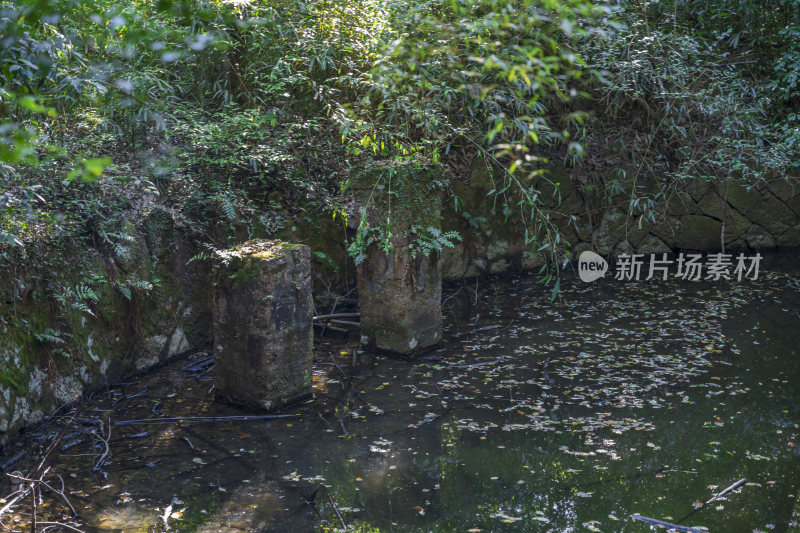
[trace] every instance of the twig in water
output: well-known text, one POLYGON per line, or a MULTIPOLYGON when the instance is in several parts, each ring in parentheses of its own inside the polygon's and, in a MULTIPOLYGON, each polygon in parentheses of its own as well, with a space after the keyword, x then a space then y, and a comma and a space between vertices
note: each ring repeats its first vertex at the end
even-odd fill
POLYGON ((50 454, 61 441, 72 423, 75 420, 82 409, 80 406, 73 414, 59 435, 59 436, 48 448, 34 472, 40 471, 44 465, 45 462, 50 454))
POLYGON ((356 312, 351 313, 338 313, 322 315, 317 316, 313 317, 313 320, 318 321, 334 319, 351 318, 360 318, 360 313, 356 312))
POLYGON ((347 530, 347 526, 329 490, 328 491, 326 487, 326 492, 328 496, 330 502, 341 524, 343 529, 347 530))
POLYGON ((42 525, 49 525, 66 528, 79 533, 85 533, 84 531, 68 524, 63 523, 59 522, 45 521, 40 521, 39 524, 42 525))
POLYGON ((653 526, 686 533, 702 533, 701 529, 671 523, 647 517, 642 516, 638 514, 635 514, 631 516, 635 520, 647 523, 653 526))
POLYGON ((188 437, 183 436, 182 435, 181 440, 185 441, 189 448, 193 451, 195 451, 196 448, 195 447, 188 437))
POLYGON ((224 416, 176 417, 169 417, 154 419, 140 419, 116 421, 112 424, 117 426, 144 424, 179 423, 188 422, 230 422, 260 420, 275 419, 295 417, 300 416, 296 414, 274 414, 272 415, 246 415, 224 416))
POLYGON ((33 482, 29 486, 30 488, 32 501, 31 522, 31 533, 36 533, 37 527, 37 513, 36 490, 36 486, 33 482))
POLYGON ((103 442, 105 446, 105 450, 98 461, 94 464, 93 470, 97 471, 101 470, 104 463, 106 459, 110 452, 110 447, 109 443, 111 436, 111 423, 109 417, 108 422, 108 433, 105 439, 100 437, 103 442))
POLYGON ((29 483, 31 484, 23 489, 19 490, 4 498, 7 502, 5 506, 0 509, 0 517, 10 509, 18 502, 23 499, 29 494, 33 492, 32 487, 37 483, 41 483, 44 476, 46 476, 50 469, 49 466, 41 475, 39 479, 28 478, 24 476, 19 472, 7 473, 8 476, 23 482, 29 483))
POLYGON ((67 497, 65 493, 65 484, 62 477, 58 474, 56 474, 59 479, 61 483, 61 489, 59 490, 55 489, 46 482, 42 482, 46 487, 56 494, 60 495, 73 514, 73 518, 78 516, 78 514, 67 497))
POLYGON ((690 512, 678 520, 676 522, 681 522, 694 514, 706 506, 720 498, 736 489, 746 483, 747 479, 746 478, 742 478, 712 497, 701 505, 698 506, 690 512))

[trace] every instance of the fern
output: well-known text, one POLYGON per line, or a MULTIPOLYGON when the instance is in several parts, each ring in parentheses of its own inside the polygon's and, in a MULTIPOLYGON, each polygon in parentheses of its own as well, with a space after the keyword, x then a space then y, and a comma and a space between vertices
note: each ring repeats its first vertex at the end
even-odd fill
POLYGON ((461 236, 457 231, 443 232, 438 228, 430 227, 426 229, 427 234, 422 232, 415 225, 411 229, 411 233, 417 236, 409 245, 409 249, 413 258, 415 258, 420 254, 425 257, 441 253, 446 248, 453 248, 455 245, 454 241, 459 241, 463 240, 461 236))
POLYGON ((154 288, 154 284, 160 283, 160 280, 156 278, 151 282, 134 277, 128 279, 126 282, 118 287, 119 291, 127 300, 131 301, 134 289, 145 293, 152 291, 154 288))
POLYGON ((99 297, 92 288, 83 283, 79 283, 75 288, 75 295, 78 300, 82 302, 90 301, 95 302, 99 300, 99 297))
POLYGON ((234 205, 230 198, 226 197, 222 197, 220 200, 221 207, 224 214, 230 221, 234 221, 236 218, 236 210, 234 205))
POLYGON ((34 333, 33 336, 36 340, 43 343, 47 343, 60 344, 66 341, 60 337, 60 333, 52 329, 49 328, 44 331, 40 333, 34 333))
POLYGON ((119 286, 120 293, 129 301, 131 301, 132 297, 132 295, 130 287, 126 286, 121 286, 120 288, 119 286))
POLYGON ((204 261, 213 258, 214 254, 209 252, 201 251, 195 255, 188 260, 186 264, 189 264, 196 261, 204 261))

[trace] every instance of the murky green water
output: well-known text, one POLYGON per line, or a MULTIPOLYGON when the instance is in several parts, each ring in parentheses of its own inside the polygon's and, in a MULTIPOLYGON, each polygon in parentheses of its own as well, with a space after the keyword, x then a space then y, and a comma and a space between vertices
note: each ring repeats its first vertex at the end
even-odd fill
MULTIPOLYGON (((447 293, 445 343, 429 360, 413 362, 362 355, 352 368, 351 344, 317 343, 316 399, 292 410, 298 418, 257 422, 113 427, 111 460, 102 473, 91 471, 100 449, 91 449, 91 438, 62 452, 55 470, 64 477, 84 531, 161 531, 163 510, 177 497, 169 523, 173 531, 308 531, 341 528, 340 518, 356 531, 648 531, 648 525, 630 520, 632 513, 675 522, 739 478, 747 477, 747 485, 679 522, 721 532, 800 531, 800 288, 796 275, 765 273, 758 282, 727 283, 645 282, 568 283, 561 302, 553 302, 530 277, 479 282, 447 293)), ((184 361, 92 402, 84 412, 113 420, 156 417, 153 407, 169 416, 243 413, 211 400, 209 377, 178 372, 184 361), (146 389, 144 396, 115 401, 146 389)))

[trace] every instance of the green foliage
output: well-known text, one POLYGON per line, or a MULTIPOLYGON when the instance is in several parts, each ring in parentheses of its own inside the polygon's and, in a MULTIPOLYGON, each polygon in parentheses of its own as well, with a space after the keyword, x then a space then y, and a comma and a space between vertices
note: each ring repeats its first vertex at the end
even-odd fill
POLYGON ((390 217, 387 217, 384 223, 373 227, 370 223, 366 207, 362 206, 360 209, 360 222, 355 237, 349 245, 348 252, 357 266, 367 259, 367 250, 370 245, 374 244, 378 246, 384 253, 388 254, 392 252, 394 248, 393 239, 394 236, 390 217))
POLYGON ((631 216, 654 220, 657 208, 675 190, 694 180, 711 181, 733 178, 751 185, 763 178, 793 173, 798 170, 797 97, 796 83, 800 56, 797 40, 791 38, 800 27, 800 5, 797 1, 719 0, 714 2, 687 0, 677 2, 657 2, 646 4, 634 1, 623 3, 616 16, 621 23, 606 41, 588 43, 583 52, 590 66, 600 74, 593 92, 599 111, 589 130, 581 130, 576 137, 587 145, 604 143, 626 163, 619 176, 600 184, 610 197, 624 192, 630 196, 629 212, 631 216))
MULTIPOLYGON (((32 242, 61 231, 121 256, 126 252, 124 221, 131 204, 156 197, 186 226, 219 249, 253 236, 275 235, 292 219, 309 221, 347 205, 348 183, 377 168, 417 164, 436 171, 425 175, 418 194, 387 186, 390 216, 363 216, 349 253, 360 262, 371 244, 390 252, 394 236, 417 225, 414 253, 439 253, 447 244, 426 229, 437 227, 419 203, 428 193, 449 194, 449 182, 460 177, 464 162, 477 153, 493 171, 493 207, 498 217, 521 232, 533 252, 547 256, 543 279, 551 281, 570 246, 560 230, 573 222, 558 213, 563 184, 550 173, 553 160, 575 169, 598 152, 615 154, 620 172, 610 176, 594 176, 577 185, 606 204, 613 196, 628 195, 630 216, 651 221, 673 190, 694 180, 738 179, 751 184, 764 177, 796 172, 800 156, 800 0, 701 0, 594 2, 579 0, 445 0, 381 2, 374 0, 260 0, 231 2, 22 1, 1 3, 0 31, 4 36, 0 64, 0 248, 32 242), (395 220, 411 221, 401 229, 395 220)), ((484 213, 462 214, 474 228, 483 223, 484 213)), ((132 287, 121 285, 122 295, 130 298, 132 287)))
POLYGON ((155 278, 151 281, 143 280, 135 276, 133 276, 123 281, 125 282, 119 284, 117 288, 125 299, 129 301, 133 300, 133 296, 137 291, 143 294, 147 294, 160 284, 160 279, 155 278))
POLYGON ((44 343, 61 344, 65 342, 60 333, 50 328, 48 328, 42 332, 33 334, 33 336, 38 342, 44 343))
MULTIPOLYGON (((92 307, 99 302, 100 298, 94 288, 85 282, 81 282, 73 286, 67 286, 59 293, 54 295, 54 299, 61 305, 64 311, 75 310, 94 316, 92 307)), ((94 277, 89 283, 95 285, 104 284, 105 280, 99 277, 94 277)))
POLYGON ((415 258, 419 255, 426 257, 439 254, 446 248, 452 248, 455 246, 454 241, 461 241, 462 237, 456 231, 442 232, 439 228, 429 227, 424 229, 416 226, 412 226, 408 236, 410 240, 409 249, 413 258, 415 258))

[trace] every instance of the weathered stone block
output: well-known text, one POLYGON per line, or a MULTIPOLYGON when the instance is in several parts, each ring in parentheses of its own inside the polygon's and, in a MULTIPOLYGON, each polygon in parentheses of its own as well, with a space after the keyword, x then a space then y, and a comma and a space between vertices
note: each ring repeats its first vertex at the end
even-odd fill
MULTIPOLYGON (((751 222, 732 207, 720 197, 714 189, 710 189, 706 194, 698 203, 697 205, 703 215, 709 216, 724 222, 725 226, 724 234, 726 243, 732 242, 743 236, 751 226, 751 222)), ((754 191, 753 194, 759 194, 754 191)))
MULTIPOLYGON (((442 337, 441 284, 442 276, 440 262, 443 250, 453 244, 441 232, 441 198, 438 172, 418 163, 373 165, 354 176, 353 195, 363 214, 355 242, 360 247, 357 271, 362 344, 374 350, 402 355, 410 355, 427 350, 438 344, 442 337)), ((492 253, 502 257, 506 248, 499 244, 492 253)))
POLYGON ((428 349, 440 343, 443 323, 441 308, 441 270, 439 258, 434 256, 413 258, 409 252, 405 236, 395 235, 393 251, 387 254, 377 246, 370 246, 367 259, 358 265, 358 279, 361 320, 362 343, 375 350, 403 355, 408 355, 428 349))
POLYGON ((704 216, 692 215, 688 215, 681 218, 677 247, 681 248, 697 250, 710 250, 721 249, 722 225, 720 221, 704 216))
POLYGON ((768 191, 764 189, 761 199, 756 206, 747 213, 747 218, 755 224, 760 225, 771 234, 775 235, 779 235, 785 232, 797 223, 797 215, 787 207, 785 203, 768 191))
POLYGON ((653 254, 670 253, 673 251, 660 239, 652 234, 646 236, 639 244, 636 251, 642 254, 653 254))
POLYGON ((760 197, 758 191, 735 180, 732 179, 719 183, 719 188, 721 197, 746 217, 749 211, 758 205, 760 197))
POLYGON ((679 190, 669 196, 666 205, 666 213, 671 216, 681 216, 687 214, 698 214, 699 212, 697 204, 695 200, 688 192, 679 190))
POLYGON ((598 227, 595 231, 593 237, 594 244, 597 250, 601 255, 605 255, 611 252, 615 246, 625 234, 625 227, 627 220, 626 214, 616 208, 605 213, 598 227))
POLYGON ((257 408, 268 409, 292 400, 310 389, 312 370, 312 330, 313 306, 311 288, 311 254, 307 246, 275 241, 251 241, 235 248, 218 253, 223 264, 217 270, 214 304, 214 379, 216 393, 234 403, 257 408))
POLYGON ((772 193, 782 201, 787 202, 800 194, 800 180, 796 177, 783 177, 770 180, 768 186, 772 193))
POLYGON ((755 224, 754 223, 743 237, 748 246, 752 249, 756 250, 774 248, 776 247, 776 242, 772 235, 771 235, 763 228, 755 224))
POLYGON ((780 246, 792 247, 796 247, 800 246, 800 224, 791 228, 777 238, 777 244, 780 246))

